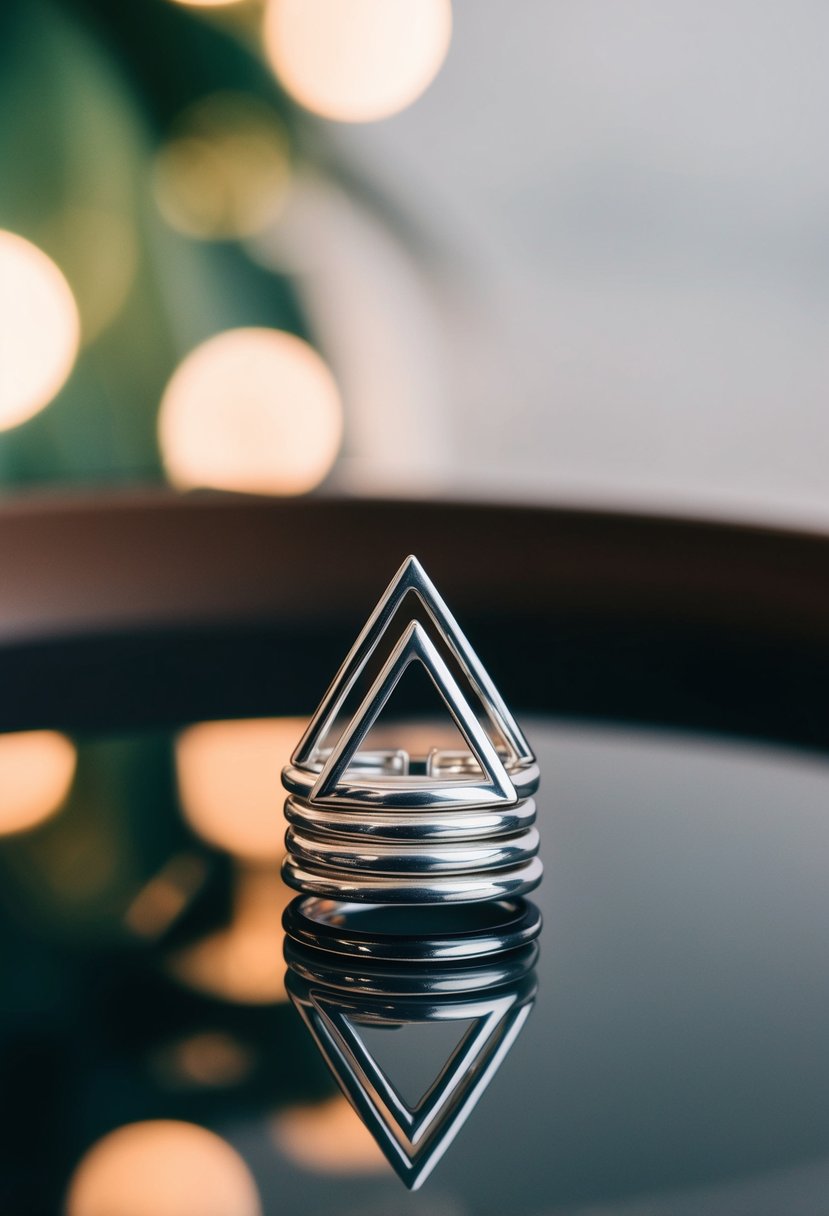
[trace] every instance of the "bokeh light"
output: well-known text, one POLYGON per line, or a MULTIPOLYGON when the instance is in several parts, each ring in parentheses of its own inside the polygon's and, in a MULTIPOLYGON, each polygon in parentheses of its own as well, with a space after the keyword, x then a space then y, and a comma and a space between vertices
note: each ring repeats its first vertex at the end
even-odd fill
POLYGON ((172 482, 182 488, 203 487, 255 493, 289 495, 309 491, 325 478, 336 457, 342 437, 342 409, 339 391, 327 365, 305 341, 285 332, 261 327, 227 330, 207 340, 188 355, 171 378, 163 397, 159 420, 159 438, 165 467, 172 482))
POLYGON ((284 981, 282 912, 294 893, 282 882, 275 866, 245 867, 237 871, 232 921, 229 926, 175 952, 167 961, 168 972, 181 984, 212 997, 239 1004, 262 1005, 279 1003, 286 1000, 284 981))
POLYGON ((49 730, 0 735, 0 836, 28 830, 41 823, 60 809, 71 787, 76 767, 76 751, 71 741, 61 734, 49 730))
POLYGON ((301 105, 322 116, 340 121, 361 122, 378 120, 395 114, 416 100, 430 84, 444 61, 451 39, 452 17, 450 0, 268 0, 264 29, 266 53, 282 85, 301 105))
POLYGON ((150 1063, 153 1073, 165 1088, 175 1090, 221 1089, 236 1086, 250 1076, 256 1062, 250 1049, 232 1035, 218 1030, 200 1031, 166 1045, 154 1053, 150 1063))
POLYGON ((306 725, 305 719, 285 718, 206 722, 187 728, 176 740, 176 763, 180 800, 185 817, 193 829, 205 840, 242 858, 253 861, 279 860, 284 852, 283 795, 280 784, 280 775, 306 725))
POLYGON ((170 858, 162 867, 160 871, 144 884, 127 909, 124 918, 126 926, 136 935, 147 939, 158 938, 172 925, 202 886, 208 874, 208 866, 205 859, 196 855, 182 854, 170 858))
POLYGON ((255 1182, 244 1160, 227 1142, 208 1130, 193 1124, 170 1120, 155 1120, 126 1125, 105 1136, 86 1153, 72 1177, 66 1203, 66 1216, 261 1216, 261 1205, 255 1182))
POLYGON ((77 355, 80 336, 80 324, 78 310, 68 283, 55 263, 39 248, 18 235, 0 230, 0 430, 18 425, 32 416, 51 401, 66 381, 77 355))
POLYGON ((218 239, 251 236, 272 224, 281 210, 290 180, 289 142, 278 118, 270 106, 246 94, 223 92, 200 99, 181 114, 156 159, 154 177, 155 198, 163 215, 172 226, 190 236, 218 239))
POLYGON ((295 1164, 307 1170, 327 1174, 355 1175, 391 1173, 390 1167, 372 1135, 345 1098, 339 1095, 323 1102, 291 1107, 279 1113, 272 1122, 272 1135, 276 1147, 295 1164))

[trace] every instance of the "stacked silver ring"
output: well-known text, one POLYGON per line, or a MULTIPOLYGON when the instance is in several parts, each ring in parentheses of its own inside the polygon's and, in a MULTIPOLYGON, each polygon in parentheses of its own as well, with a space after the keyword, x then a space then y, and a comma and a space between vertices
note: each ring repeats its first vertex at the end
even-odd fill
POLYGON ((285 882, 306 894, 354 903, 389 904, 454 904, 510 899, 537 887, 542 875, 534 796, 539 782, 538 766, 525 739, 483 667, 418 561, 409 557, 385 593, 332 684, 282 776, 287 793, 285 882), (360 747, 410 662, 423 664, 469 748, 452 750, 435 748, 425 755, 410 754, 406 749, 370 750, 360 747), (324 745, 333 725, 385 635, 406 593, 415 592, 426 612, 426 623, 411 618, 333 747, 324 745))
MULTIPOLYGON (((524 893, 536 886, 541 876, 535 800, 528 796, 499 810, 492 805, 468 805, 447 811, 439 802, 433 809, 423 805, 423 787, 412 786, 411 806, 396 802, 391 810, 383 789, 375 785, 363 787, 369 796, 362 806, 356 801, 340 802, 339 807, 317 806, 296 792, 300 785, 298 769, 287 768, 283 780, 291 792, 285 803, 287 856, 283 872, 288 885, 318 896, 351 901, 377 903, 427 903, 474 902, 506 898, 524 893)), ((524 787, 528 787, 533 776, 522 773, 524 787)))

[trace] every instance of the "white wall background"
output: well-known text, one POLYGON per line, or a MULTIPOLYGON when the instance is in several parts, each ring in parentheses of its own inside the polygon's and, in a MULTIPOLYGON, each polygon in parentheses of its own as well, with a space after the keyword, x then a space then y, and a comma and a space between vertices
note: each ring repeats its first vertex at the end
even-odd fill
POLYGON ((382 123, 350 127, 328 124, 326 133, 387 195, 424 239, 401 244, 395 271, 383 235, 383 256, 344 238, 362 292, 386 291, 395 272, 405 283, 382 313, 399 349, 373 377, 373 395, 357 391, 364 368, 341 368, 351 411, 350 457, 343 479, 384 489, 478 493, 491 497, 583 501, 828 525, 829 517, 829 4, 816 0, 455 0, 455 30, 448 61, 430 90, 408 111, 382 123), (430 369, 418 391, 417 368, 430 369))

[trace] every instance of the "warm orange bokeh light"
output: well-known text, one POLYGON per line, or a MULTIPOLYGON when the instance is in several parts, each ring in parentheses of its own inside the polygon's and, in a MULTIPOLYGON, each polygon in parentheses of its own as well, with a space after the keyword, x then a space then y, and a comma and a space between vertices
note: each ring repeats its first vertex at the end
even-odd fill
POLYGON ((344 1097, 337 1096, 321 1103, 291 1107, 279 1113, 273 1120, 272 1133, 275 1144, 292 1162, 307 1170, 327 1174, 379 1174, 390 1172, 390 1168, 372 1135, 344 1097))
POLYGON ((284 978, 282 912, 294 893, 282 883, 277 867, 241 867, 237 874, 232 922, 229 926, 177 952, 168 959, 168 971, 182 984, 213 997, 239 1004, 273 1004, 286 1000, 284 978))
POLYGON ((307 723, 302 718, 222 721, 202 723, 183 730, 176 742, 176 765, 180 798, 185 817, 193 829, 205 840, 240 857, 254 861, 279 860, 284 852, 283 839, 285 828, 282 812, 284 797, 279 777, 307 723))
POLYGON ((155 1053, 151 1061, 153 1073, 166 1088, 175 1090, 198 1089, 219 1089, 239 1084, 251 1074, 255 1065, 255 1057, 238 1039, 222 1031, 201 1031, 167 1045, 155 1053))
POLYGON ((208 871, 208 864, 204 858, 192 855, 182 854, 170 858, 159 871, 140 890, 128 907, 124 916, 125 924, 137 936, 149 939, 161 936, 183 911, 204 882, 208 871))
POLYGON ((261 1204, 254 1180, 245 1162, 228 1143, 210 1131, 193 1124, 169 1120, 156 1120, 126 1125, 100 1139, 82 1159, 71 1180, 66 1203, 66 1216, 261 1216, 261 1204))
POLYGON ((16 234, 0 230, 0 430, 18 425, 34 415, 51 401, 66 381, 76 358, 80 339, 80 324, 78 310, 70 288, 58 267, 41 249, 16 234))
POLYGON ((336 458, 342 435, 342 407, 336 383, 322 359, 306 342, 286 332, 262 328, 226 330, 203 343, 188 355, 171 378, 163 398, 159 421, 159 436, 164 463, 171 480, 180 487, 205 487, 244 492, 286 495, 306 493, 323 480, 336 458))
POLYGON ((59 733, 46 730, 0 735, 0 836, 30 829, 47 819, 61 807, 71 787, 76 765, 76 751, 71 741, 59 733))
POLYGON ((322 116, 341 121, 361 122, 378 120, 399 112, 418 98, 432 81, 445 59, 451 36, 452 20, 450 0, 268 0, 264 30, 266 53, 282 85, 301 105, 322 116))

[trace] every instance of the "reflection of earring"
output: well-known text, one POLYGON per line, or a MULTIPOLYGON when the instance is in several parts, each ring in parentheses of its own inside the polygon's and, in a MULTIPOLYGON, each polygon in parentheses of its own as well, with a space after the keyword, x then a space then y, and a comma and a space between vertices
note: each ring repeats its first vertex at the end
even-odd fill
POLYGON ((440 917, 426 922, 422 910, 382 909, 366 905, 350 905, 314 897, 294 899, 283 912, 283 925, 288 939, 298 946, 324 952, 329 964, 353 968, 357 959, 368 964, 474 963, 523 949, 538 938, 542 925, 541 915, 536 906, 522 898, 494 902, 483 907, 460 905, 441 912, 440 917))
POLYGON ((524 735, 420 563, 409 556, 379 602, 330 687, 282 776, 288 792, 285 881, 295 888, 318 896, 386 904, 427 904, 483 901, 512 897, 532 889, 541 879, 533 797, 539 778, 537 765, 524 735), (433 749, 422 757, 403 750, 360 750, 364 741, 405 671, 413 662, 421 663, 451 714, 468 750, 433 749), (409 620, 346 725, 331 746, 327 739, 381 646, 406 595, 411 592, 421 605, 424 620, 409 620))
POLYGON ((536 991, 535 967, 540 915, 522 899, 497 905, 497 915, 481 926, 480 905, 441 909, 442 931, 418 938, 413 934, 382 934, 372 927, 375 909, 365 905, 347 907, 330 901, 299 899, 285 912, 287 973, 286 988, 340 1085, 405 1184, 414 1190, 425 1180, 478 1101, 518 1035, 532 1007, 536 991), (372 1031, 439 1024, 459 1024, 463 1034, 436 1076, 417 1087, 422 1097, 408 1102, 365 1041, 372 1031))

